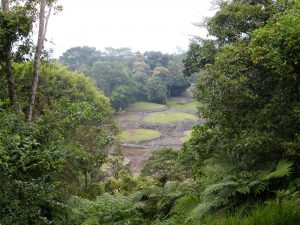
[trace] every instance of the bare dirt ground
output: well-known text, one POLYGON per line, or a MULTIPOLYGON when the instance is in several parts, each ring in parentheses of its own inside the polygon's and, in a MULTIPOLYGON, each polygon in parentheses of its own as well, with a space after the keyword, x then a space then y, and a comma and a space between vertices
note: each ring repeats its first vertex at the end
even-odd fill
MULTIPOLYGON (((163 148, 168 147, 175 149, 180 149, 182 144, 182 140, 186 137, 183 131, 191 130, 193 126, 202 122, 201 120, 196 121, 184 121, 172 124, 152 126, 151 129, 161 132, 161 136, 159 139, 141 142, 139 143, 122 143, 122 152, 124 157, 128 159, 128 166, 133 173, 139 173, 142 167, 145 160, 150 156, 153 151, 163 148)), ((143 121, 143 118, 152 112, 143 111, 141 112, 126 112, 116 118, 119 123, 121 130, 125 130, 143 128, 147 127, 143 121)), ((188 92, 181 97, 174 98, 171 100, 176 100, 190 102, 194 101, 188 92)), ((182 110, 178 109, 174 110, 168 108, 161 111, 166 113, 177 112, 183 112, 193 114, 197 114, 197 110, 187 112, 186 110, 182 110)))

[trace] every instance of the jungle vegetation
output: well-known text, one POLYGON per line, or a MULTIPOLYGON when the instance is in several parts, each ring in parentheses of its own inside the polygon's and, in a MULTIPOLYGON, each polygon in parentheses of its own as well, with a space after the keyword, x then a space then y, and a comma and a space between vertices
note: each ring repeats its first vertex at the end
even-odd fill
POLYGON ((115 49, 109 47, 102 51, 97 50, 92 47, 84 46, 82 47, 76 47, 69 49, 59 58, 59 62, 67 67, 68 69, 83 73, 85 76, 90 77, 96 81, 97 87, 103 91, 106 96, 110 97, 113 107, 117 110, 123 109, 132 103, 142 101, 165 104, 168 97, 178 96, 190 86, 193 80, 192 78, 184 78, 182 73, 183 67, 182 60, 185 54, 164 54, 160 52, 151 51, 142 54, 138 52, 133 52, 128 48, 115 49))
POLYGON ((196 224, 215 225, 298 225, 300 220, 300 6, 299 0, 241 0, 217 1, 218 9, 217 13, 203 22, 210 35, 208 39, 193 39, 185 55, 168 55, 157 52, 133 53, 128 49, 115 49, 109 48, 102 52, 90 47, 76 47, 69 50, 57 61, 52 59, 42 50, 46 32, 41 32, 40 42, 33 46, 32 25, 46 15, 45 9, 59 9, 55 1, 14 1, 2 0, 0 17, 0 224, 5 225, 42 225, 46 224, 65 225, 139 224, 168 225, 196 224), (205 124, 194 127, 190 137, 183 145, 181 150, 166 148, 155 151, 145 164, 139 176, 133 176, 124 165, 118 139, 119 130, 113 116, 116 111, 137 100, 165 103, 167 96, 177 95, 188 87, 192 81, 196 82, 193 94, 199 103, 199 115, 205 124), (181 76, 181 69, 186 77, 181 76))

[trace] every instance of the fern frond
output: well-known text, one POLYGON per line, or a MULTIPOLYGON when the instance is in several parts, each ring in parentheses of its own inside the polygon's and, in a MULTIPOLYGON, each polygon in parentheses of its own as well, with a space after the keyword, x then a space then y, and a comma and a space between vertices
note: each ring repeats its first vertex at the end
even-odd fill
POLYGON ((276 178, 280 178, 291 175, 290 174, 292 169, 293 163, 284 160, 280 160, 282 161, 279 161, 274 171, 271 172, 263 175, 263 180, 268 180, 276 178))
POLYGON ((188 220, 193 220, 201 218, 202 216, 213 208, 213 204, 209 203, 201 203, 192 210, 189 215, 188 220))
POLYGON ((163 192, 163 188, 156 186, 146 186, 148 187, 144 187, 142 190, 143 192, 151 198, 155 197, 159 197, 163 196, 164 190, 163 192))
POLYGON ((138 192, 135 192, 128 196, 129 198, 132 202, 136 202, 141 200, 144 194, 144 193, 140 191, 136 191, 138 192))
POLYGON ((235 181, 221 181, 221 182, 210 185, 205 189, 203 193, 204 195, 208 195, 219 191, 225 188, 232 187, 237 187, 238 185, 239 184, 235 181))
POLYGON ((198 195, 186 195, 176 200, 174 207, 172 209, 171 213, 174 214, 183 214, 181 213, 187 214, 191 212, 192 210, 193 209, 200 204, 200 196, 198 195))
POLYGON ((257 195, 266 190, 267 184, 268 183, 261 181, 263 180, 255 180, 251 181, 248 185, 248 186, 252 191, 255 195, 257 195))
POLYGON ((237 188, 236 191, 241 194, 249 194, 251 191, 249 187, 247 186, 241 186, 237 188))
POLYGON ((164 187, 163 192, 164 190, 164 194, 165 196, 174 197, 178 197, 182 195, 183 194, 180 189, 179 187, 180 187, 178 183, 173 181, 169 181, 171 182, 167 182, 164 187))

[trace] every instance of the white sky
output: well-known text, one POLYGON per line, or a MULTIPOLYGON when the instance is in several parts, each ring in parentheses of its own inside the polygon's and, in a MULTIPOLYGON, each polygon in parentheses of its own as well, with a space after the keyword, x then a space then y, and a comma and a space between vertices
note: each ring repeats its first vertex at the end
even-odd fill
POLYGON ((54 49, 53 57, 58 57, 66 50, 72 47, 79 46, 85 46, 95 47, 100 50, 106 47, 120 48, 121 47, 128 47, 135 51, 160 51, 166 53, 175 53, 177 47, 187 49, 191 35, 206 37, 206 32, 195 26, 191 23, 201 22, 202 18, 214 14, 210 9, 210 0, 83 0, 59 0, 60 3, 65 9, 57 15, 55 15, 50 18, 47 36, 48 40, 53 41, 55 44, 50 47, 54 49))

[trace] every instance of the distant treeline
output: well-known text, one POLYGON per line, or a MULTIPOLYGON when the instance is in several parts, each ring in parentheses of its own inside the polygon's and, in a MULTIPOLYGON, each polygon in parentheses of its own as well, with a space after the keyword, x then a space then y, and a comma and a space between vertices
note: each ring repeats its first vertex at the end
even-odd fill
POLYGON ((125 107, 131 103, 137 101, 149 101, 164 104, 167 97, 180 95, 185 89, 191 85, 193 78, 184 77, 182 73, 183 67, 182 60, 185 54, 174 54, 170 55, 152 51, 143 53, 133 52, 128 48, 123 48, 117 49, 111 48, 107 48, 103 51, 96 50, 96 48, 84 46, 85 47, 75 47, 68 50, 59 58, 59 62, 66 66, 70 69, 78 72, 82 72, 84 75, 92 78, 96 81, 97 87, 101 89, 106 95, 110 97, 113 107, 118 110, 125 107))

